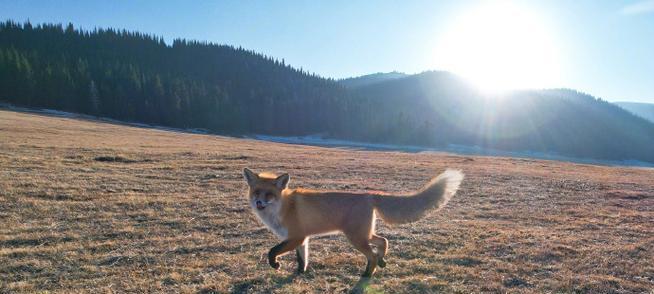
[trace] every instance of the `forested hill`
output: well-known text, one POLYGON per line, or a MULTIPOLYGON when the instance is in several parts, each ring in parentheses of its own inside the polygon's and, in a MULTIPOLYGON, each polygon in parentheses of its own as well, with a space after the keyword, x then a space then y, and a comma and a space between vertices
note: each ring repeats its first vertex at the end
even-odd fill
POLYGON ((370 74, 362 76, 342 79, 337 82, 347 88, 355 88, 374 84, 385 81, 401 78, 407 77, 408 75, 403 73, 397 72, 380 73, 382 72, 378 73, 370 74))
POLYGON ((78 30, 72 26, 19 24, 6 22, 0 25, 0 99, 20 105, 49 108, 182 128, 204 128, 223 133, 268 133, 284 135, 334 131, 335 125, 326 124, 326 114, 347 113, 344 89, 334 82, 292 67, 281 61, 245 49, 194 41, 176 40, 169 46, 160 38, 144 34, 110 29, 97 29, 91 32, 78 30))
POLYGON ((615 102, 613 103, 628 111, 649 121, 654 123, 654 103, 625 102, 615 102))
POLYGON ((391 80, 354 89, 351 95, 376 102, 375 110, 378 115, 367 120, 366 134, 360 134, 368 141, 382 141, 391 136, 398 143, 433 146, 455 144, 511 151, 527 151, 549 153, 585 158, 597 158, 617 160, 636 159, 654 163, 654 124, 632 114, 613 104, 573 90, 560 89, 517 91, 495 96, 484 95, 455 75, 445 72, 427 72, 404 78, 391 80))
POLYGON ((183 128, 202 128, 223 134, 307 135, 319 133, 330 137, 368 142, 436 146, 455 144, 512 151, 537 151, 577 157, 618 160, 639 160, 654 163, 654 125, 609 103, 572 90, 547 90, 514 92, 498 97, 486 97, 456 76, 445 72, 430 72, 409 76, 375 76, 354 80, 357 85, 353 87, 294 68, 281 61, 246 49, 197 41, 175 40, 170 46, 160 38, 145 34, 108 29, 81 31, 72 26, 5 23, 0 24, 0 100, 22 106, 53 109, 90 114, 122 120, 183 128))

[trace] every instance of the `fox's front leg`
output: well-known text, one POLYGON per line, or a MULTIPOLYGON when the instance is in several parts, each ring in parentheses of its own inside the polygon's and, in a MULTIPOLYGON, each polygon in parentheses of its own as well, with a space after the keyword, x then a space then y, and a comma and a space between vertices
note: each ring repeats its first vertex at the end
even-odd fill
POLYGON ((286 253, 294 249, 303 243, 305 238, 299 239, 288 239, 271 248, 268 254, 268 260, 271 267, 275 269, 279 269, 281 264, 277 261, 277 257, 286 253))
POLYGON ((309 239, 307 238, 300 246, 296 248, 297 270, 300 274, 306 271, 308 265, 309 249, 309 239))

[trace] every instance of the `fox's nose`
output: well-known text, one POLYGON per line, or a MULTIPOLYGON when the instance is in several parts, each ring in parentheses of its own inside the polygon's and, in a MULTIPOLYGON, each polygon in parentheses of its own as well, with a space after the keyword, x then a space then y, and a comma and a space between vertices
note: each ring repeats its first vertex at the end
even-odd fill
POLYGON ((262 202, 263 201, 257 200, 255 204, 256 204, 257 209, 264 209, 265 207, 262 202))

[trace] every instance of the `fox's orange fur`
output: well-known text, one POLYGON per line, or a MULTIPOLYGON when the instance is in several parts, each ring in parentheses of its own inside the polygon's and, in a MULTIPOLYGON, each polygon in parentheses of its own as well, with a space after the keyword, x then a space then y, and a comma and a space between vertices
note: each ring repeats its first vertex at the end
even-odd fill
POLYGON ((267 173, 256 174, 246 168, 243 173, 249 186, 249 198, 251 206, 257 216, 282 242, 270 250, 268 257, 270 265, 277 270, 280 266, 277 257, 295 249, 298 261, 298 271, 305 272, 308 261, 308 240, 310 236, 342 232, 357 250, 366 256, 368 263, 363 276, 368 277, 374 273, 377 266, 385 267, 384 257, 387 251, 388 243, 386 239, 375 234, 375 221, 377 216, 390 224, 399 224, 417 221, 430 209, 443 207, 456 192, 464 175, 459 171, 447 170, 432 180, 420 190, 409 195, 383 195, 376 193, 357 193, 307 190, 286 188, 290 179, 288 174, 277 176, 267 173))

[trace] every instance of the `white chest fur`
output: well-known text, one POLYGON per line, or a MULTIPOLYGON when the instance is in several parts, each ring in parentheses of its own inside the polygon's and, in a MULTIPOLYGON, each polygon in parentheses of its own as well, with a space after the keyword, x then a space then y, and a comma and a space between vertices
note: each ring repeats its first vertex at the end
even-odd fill
POLYGON ((288 230, 281 224, 281 220, 279 216, 278 209, 277 211, 272 207, 268 207, 263 210, 255 210, 255 214, 266 226, 270 230, 278 237, 283 240, 287 238, 288 234, 288 230))

